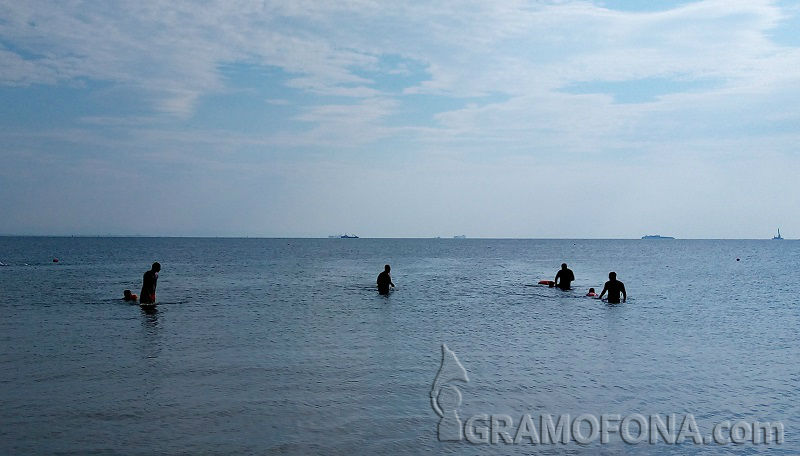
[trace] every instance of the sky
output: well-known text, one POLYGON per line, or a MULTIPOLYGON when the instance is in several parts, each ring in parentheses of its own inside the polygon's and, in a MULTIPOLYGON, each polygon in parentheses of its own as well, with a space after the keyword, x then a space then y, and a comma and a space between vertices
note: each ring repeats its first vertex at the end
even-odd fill
POLYGON ((770 238, 779 226, 787 239, 800 235, 800 2, 752 0, 658 1, 457 1, 421 2, 356 0, 82 1, 0 0, 0 234, 318 237, 348 232, 364 237, 420 237, 637 238, 647 233, 689 238, 770 238))

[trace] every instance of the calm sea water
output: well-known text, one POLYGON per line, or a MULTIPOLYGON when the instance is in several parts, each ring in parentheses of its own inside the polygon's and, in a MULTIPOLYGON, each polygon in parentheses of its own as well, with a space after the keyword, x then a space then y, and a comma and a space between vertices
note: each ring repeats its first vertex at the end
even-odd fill
POLYGON ((4 454, 78 453, 113 454, 233 454, 237 453, 410 455, 431 452, 451 454, 651 454, 800 453, 800 337, 800 241, 495 240, 83 238, 4 238, 0 241, 0 347, 0 452, 4 454), (464 399, 458 411, 462 419, 477 414, 526 414, 693 414, 704 436, 720 420, 783 421, 786 441, 781 445, 626 445, 617 438, 607 445, 480 445, 439 442, 429 392, 440 364, 442 342, 455 352, 471 380, 458 386, 464 399), (157 311, 148 313, 119 299, 126 287, 138 293, 143 272, 156 260, 161 262, 157 311), (612 269, 627 286, 629 302, 613 306, 583 296, 590 286, 600 289, 612 269), (571 293, 534 285, 539 279, 552 279, 562 262, 567 262, 577 275, 571 293), (397 289, 387 297, 375 293, 375 277, 389 262, 397 289))

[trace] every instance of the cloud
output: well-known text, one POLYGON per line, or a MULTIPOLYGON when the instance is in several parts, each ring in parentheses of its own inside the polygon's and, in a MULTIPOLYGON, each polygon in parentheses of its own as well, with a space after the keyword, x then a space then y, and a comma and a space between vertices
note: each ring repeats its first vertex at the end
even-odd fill
MULTIPOLYGON (((431 128, 415 129, 426 140, 437 142, 460 135, 504 142, 514 134, 520 146, 530 141, 558 144, 557 137, 584 137, 587 144, 596 144, 603 133, 612 145, 638 120, 664 110, 673 115, 684 109, 691 111, 698 101, 713 102, 708 93, 740 94, 772 91, 795 84, 800 76, 800 50, 774 45, 768 34, 790 14, 769 1, 735 2, 708 0, 652 12, 610 10, 587 2, 449 2, 433 5, 355 1, 330 4, 315 2, 206 2, 202 6, 170 2, 73 3, 17 2, 1 6, 0 36, 15 47, 1 51, 0 81, 10 85, 78 83, 83 79, 107 81, 144 91, 156 110, 184 117, 194 114, 200 98, 227 90, 219 66, 239 62, 278 67, 286 74, 285 87, 321 97, 345 99, 333 106, 323 98, 294 119, 311 124, 305 143, 318 143, 324 138, 338 145, 354 136, 334 132, 361 132, 358 143, 378 139, 410 125, 388 125, 388 119, 412 96, 443 96, 466 99, 501 93, 506 100, 439 111, 431 128), (561 91, 572 84, 596 81, 627 82, 649 79, 690 81, 719 80, 717 86, 681 97, 660 96, 654 101, 662 107, 613 107, 610 97, 565 94, 561 91), (375 80, 382 75, 364 76, 379 67, 380 57, 392 54, 423 65, 426 78, 408 85, 401 94, 383 92, 375 80), (339 115, 322 115, 337 106, 339 115)), ((402 63, 393 72, 409 71, 402 63)), ((285 133, 275 132, 274 138, 286 137, 285 133)))
MULTIPOLYGON (((204 2, 60 1, 33 0, 0 3, 0 90, 23 95, 43 89, 77 88, 74 103, 62 102, 60 109, 81 105, 47 124, 48 115, 31 115, 27 125, 16 119, 11 106, 0 129, 4 157, 14 158, 7 177, 26 167, 69 166, 71 178, 147 166, 181 193, 182 174, 196 174, 199 182, 218 185, 243 173, 254 180, 268 175, 273 193, 288 189, 286 207, 324 195, 338 195, 336 185, 363 192, 390 179, 407 179, 408 214, 415 214, 429 195, 442 192, 455 200, 460 192, 441 190, 448 185, 470 195, 479 207, 493 208, 491 199, 521 187, 531 174, 555 187, 560 179, 591 193, 599 189, 580 180, 594 172, 640 174, 658 182, 659 192, 685 185, 684 198, 705 188, 682 175, 670 157, 716 174, 716 182, 731 183, 728 173, 745 173, 743 165, 718 170, 722 160, 746 163, 756 154, 769 154, 778 161, 795 159, 800 119, 800 49, 774 38, 797 22, 798 8, 764 0, 741 2, 708 0, 662 6, 656 11, 626 11, 587 1, 448 1, 440 2, 213 0, 204 2), (371 162, 389 156, 396 162, 420 164, 396 174, 369 167, 371 162), (284 183, 294 177, 322 183, 313 193, 284 183), (468 192, 473 181, 483 182, 486 192, 468 192), (262 70, 242 75, 228 69, 244 67, 262 70), (331 168, 348 177, 346 182, 329 177, 331 168), (116 105, 128 96, 136 107, 116 105), (368 174, 370 186, 357 183, 368 174)), ((614 194, 636 208, 632 197, 649 179, 638 178, 614 194)), ((436 197, 429 215, 443 223, 450 199, 436 197)), ((331 206, 332 218, 348 212, 325 196, 315 204, 331 206)), ((465 206, 457 214, 466 225, 482 218, 465 206)), ((533 220, 521 216, 509 220, 520 235, 533 220)), ((522 206, 537 195, 511 198, 522 206)), ((775 169, 761 165, 758 176, 767 176, 775 169)), ((549 198, 554 194, 543 185, 537 188, 549 198)), ((553 231, 562 220, 548 220, 553 231)), ((495 216, 509 219, 498 206, 495 216)))
POLYGON ((320 4, 316 2, 208 2, 200 5, 169 2, 89 2, 78 7, 74 2, 16 2, 3 5, 0 37, 15 44, 15 51, 4 50, 2 80, 8 84, 52 83, 88 78, 130 85, 154 92, 159 110, 188 116, 195 107, 198 97, 224 89, 218 66, 232 62, 248 62, 279 67, 292 76, 286 85, 321 95, 360 98, 381 96, 370 81, 355 72, 375 65, 380 55, 398 54, 425 64, 431 77, 405 92, 471 97, 501 92, 514 96, 557 89, 576 81, 621 81, 653 77, 720 78, 743 85, 777 74, 797 76, 798 53, 772 44, 765 33, 778 25, 784 16, 778 7, 767 1, 731 2, 708 0, 657 12, 626 12, 610 10, 586 2, 526 3, 445 2, 437 5, 389 4, 361 1, 320 4), (765 65, 775 70, 763 75, 765 65))
POLYGON ((355 104, 342 104, 320 105, 311 108, 294 118, 299 121, 311 123, 314 127, 304 135, 304 139, 298 139, 294 142, 322 145, 333 143, 355 145, 366 143, 398 133, 396 129, 385 126, 382 121, 387 116, 392 113, 394 108, 397 104, 394 100, 386 98, 367 98, 355 104))

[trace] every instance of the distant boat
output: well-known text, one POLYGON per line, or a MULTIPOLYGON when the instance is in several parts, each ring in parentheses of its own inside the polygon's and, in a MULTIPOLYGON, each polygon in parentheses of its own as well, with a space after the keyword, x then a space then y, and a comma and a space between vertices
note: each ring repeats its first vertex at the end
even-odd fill
POLYGON ((775 240, 783 240, 783 239, 780 233, 780 229, 778 228, 777 233, 778 234, 771 239, 775 240))
POLYGON ((456 235, 452 237, 455 239, 466 239, 466 236, 464 235, 456 235))
POLYGON ((360 238, 356 235, 352 234, 344 234, 339 237, 342 239, 355 239, 360 238))
POLYGON ((675 239, 675 238, 670 236, 652 235, 646 235, 641 238, 642 239, 675 239))

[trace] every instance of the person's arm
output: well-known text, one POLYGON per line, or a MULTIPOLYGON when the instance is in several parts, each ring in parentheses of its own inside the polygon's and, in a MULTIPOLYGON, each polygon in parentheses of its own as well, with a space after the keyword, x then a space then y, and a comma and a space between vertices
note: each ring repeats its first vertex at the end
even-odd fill
POLYGON ((555 285, 558 285, 558 283, 561 273, 561 271, 558 271, 555 277, 554 282, 555 285))
POLYGON ((602 298, 607 291, 607 285, 604 285, 604 287, 601 293, 598 298, 598 299, 602 299, 602 298))
POLYGON ((624 284, 621 284, 621 289, 623 296, 623 301, 621 302, 626 302, 627 295, 626 292, 624 284))

